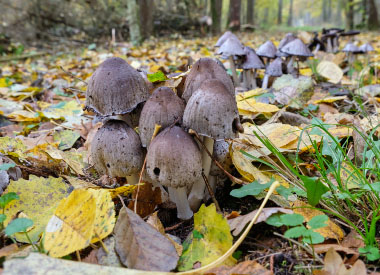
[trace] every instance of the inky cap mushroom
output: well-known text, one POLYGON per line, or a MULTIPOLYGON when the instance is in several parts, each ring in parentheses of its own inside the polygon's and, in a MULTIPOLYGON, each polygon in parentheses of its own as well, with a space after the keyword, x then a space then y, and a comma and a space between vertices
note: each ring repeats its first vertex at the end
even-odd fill
POLYGON ((155 124, 161 125, 161 130, 171 125, 177 121, 181 124, 185 105, 183 100, 178 97, 170 88, 166 87, 160 87, 155 90, 151 96, 146 102, 141 113, 139 127, 139 131, 142 144, 143 147, 148 147, 154 132, 155 124))
POLYGON ((192 217, 193 213, 189 206, 187 198, 187 190, 196 182, 202 179, 202 165, 201 154, 198 146, 191 136, 178 126, 173 126, 166 129, 156 136, 151 143, 148 150, 146 164, 147 172, 150 178, 168 188, 170 199, 176 203, 177 207, 177 214, 179 219, 188 219, 192 217))
POLYGON ((277 49, 276 48, 272 41, 269 40, 260 46, 256 52, 257 55, 263 57, 265 57, 271 59, 275 58, 276 56, 277 49))
POLYGON ((221 47, 224 42, 229 38, 231 37, 233 38, 237 38, 235 39, 239 40, 235 34, 234 34, 230 31, 226 31, 218 40, 215 45, 215 47, 221 47))

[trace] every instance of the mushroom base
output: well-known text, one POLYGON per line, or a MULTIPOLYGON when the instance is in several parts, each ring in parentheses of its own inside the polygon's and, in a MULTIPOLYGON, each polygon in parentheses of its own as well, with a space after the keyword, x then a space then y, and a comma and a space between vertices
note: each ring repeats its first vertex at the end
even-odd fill
POLYGON ((193 212, 190 207, 187 198, 187 192, 186 187, 178 188, 176 188, 168 187, 169 197, 171 201, 172 201, 176 204, 177 208, 177 216, 179 219, 186 220, 190 219, 193 215, 193 212))

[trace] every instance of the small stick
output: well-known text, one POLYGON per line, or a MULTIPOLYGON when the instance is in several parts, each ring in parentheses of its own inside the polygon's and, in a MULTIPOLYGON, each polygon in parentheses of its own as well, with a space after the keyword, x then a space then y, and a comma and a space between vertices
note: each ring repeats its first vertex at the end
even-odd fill
POLYGON ((218 212, 222 212, 220 207, 216 199, 213 191, 209 183, 207 178, 203 172, 202 171, 202 176, 205 182, 206 186, 213 201, 216 207, 216 209, 218 212))
POLYGON ((231 181, 237 184, 246 185, 244 184, 249 184, 249 183, 239 179, 235 177, 225 170, 221 164, 216 160, 215 159, 203 143, 201 138, 199 136, 195 131, 190 129, 189 132, 189 133, 194 135, 195 137, 199 142, 210 157, 214 162, 226 175, 231 181))
POLYGON ((97 233, 96 236, 96 237, 100 239, 99 240, 100 243, 102 247, 106 253, 107 254, 109 254, 109 252, 107 248, 100 237, 98 235, 97 233))
POLYGON ((76 250, 76 256, 79 262, 81 262, 81 258, 78 250, 76 250))
POLYGON ((179 222, 179 223, 174 225, 170 227, 166 227, 164 230, 166 231, 164 232, 173 230, 177 228, 185 222, 183 221, 179 222))
POLYGON ((75 79, 84 83, 87 85, 89 84, 85 81, 77 77, 73 74, 72 73, 67 71, 61 66, 58 67, 61 69, 61 70, 75 79))

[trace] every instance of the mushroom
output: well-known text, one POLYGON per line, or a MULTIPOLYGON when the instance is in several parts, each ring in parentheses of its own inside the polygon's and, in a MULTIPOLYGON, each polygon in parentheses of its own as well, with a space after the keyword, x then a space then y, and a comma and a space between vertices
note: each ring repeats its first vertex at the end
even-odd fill
POLYGON ((265 74, 262 85, 263 90, 268 88, 269 78, 270 76, 277 77, 282 76, 282 59, 279 57, 269 64, 266 69, 265 74))
POLYGON ((260 46, 256 52, 257 55, 263 58, 264 64, 267 65, 268 65, 269 61, 269 59, 273 59, 276 58, 276 54, 277 50, 275 46, 272 41, 269 40, 260 46), (264 60, 264 59, 268 59, 266 60, 264 60))
POLYGON ((246 53, 244 62, 242 63, 240 67, 244 70, 243 73, 243 80, 245 88, 249 89, 251 88, 255 88, 257 87, 256 80, 256 70, 259 69, 264 69, 265 67, 260 58, 258 57, 253 49, 249 47, 244 47, 246 53), (253 68, 254 72, 251 72, 253 68))
POLYGON ((244 56, 245 54, 244 47, 239 40, 233 37, 230 37, 222 44, 217 53, 222 55, 223 60, 224 59, 228 59, 233 78, 235 86, 238 86, 239 82, 234 61, 234 56, 244 56))
POLYGON ((139 132, 143 148, 144 147, 148 147, 153 135, 156 124, 160 125, 162 130, 176 122, 181 123, 185 106, 183 100, 178 97, 170 88, 166 87, 160 87, 155 90, 151 96, 146 102, 141 113, 139 125, 139 132))
POLYGON ((298 68, 299 70, 298 59, 300 57, 309 57, 313 56, 313 55, 308 48, 301 40, 297 38, 297 39, 294 40, 285 45, 281 50, 283 52, 291 56, 290 60, 287 66, 288 70, 288 73, 294 71, 293 62, 294 62, 294 58, 297 58, 297 75, 299 72, 298 68))
POLYGON ((324 44, 318 37, 318 32, 314 32, 314 36, 311 42, 307 45, 310 51, 314 50, 313 51, 313 54, 315 54, 319 51, 326 51, 326 48, 324 44))
POLYGON ((368 53, 375 51, 375 50, 371 44, 370 43, 366 43, 362 45, 359 48, 359 49, 362 53, 366 54, 367 58, 367 64, 369 64, 370 58, 370 54, 368 53))
POLYGON ((192 95, 206 79, 217 79, 221 81, 225 86, 230 93, 234 96, 235 95, 235 91, 233 83, 230 77, 222 66, 221 66, 214 60, 210 58, 200 58, 192 67, 189 73, 186 78, 184 92, 182 98, 187 102, 192 95))
POLYGON ((191 218, 193 213, 189 206, 187 195, 187 190, 196 182, 202 180, 202 164, 201 153, 197 144, 192 137, 181 128, 177 126, 172 126, 164 130, 155 137, 152 141, 147 152, 146 165, 147 173, 151 179, 168 188, 169 196, 172 201, 176 203, 177 209, 177 214, 178 218, 186 220, 191 218))
POLYGON ((137 184, 139 179, 139 174, 138 174, 142 167, 144 159, 144 156, 139 136, 136 132, 123 121, 117 120, 109 120, 96 132, 91 147, 91 153, 92 161, 96 170, 100 173, 113 177, 126 177, 129 184, 137 184))
MULTIPOLYGON (((92 75, 89 81, 86 96, 86 108, 92 110, 98 115, 102 117, 110 117, 123 120, 122 116, 133 111, 139 104, 145 102, 150 95, 146 84, 142 76, 137 71, 121 58, 114 57, 106 60, 100 65, 92 75)), ((132 118, 131 121, 135 121, 137 120, 132 118)))
POLYGON ((234 34, 230 31, 226 31, 218 40, 214 46, 215 47, 221 47, 222 45, 227 39, 232 37, 233 38, 237 38, 235 39, 239 40, 235 34, 234 34))
POLYGON ((346 53, 349 65, 349 71, 352 67, 352 63, 354 62, 355 58, 354 54, 360 53, 361 52, 359 48, 355 45, 352 43, 347 43, 343 49, 341 50, 346 53))
MULTIPOLYGON (((228 91, 223 83, 217 79, 205 80, 200 87, 194 93, 189 100, 185 109, 183 119, 183 125, 188 128, 192 129, 200 135, 204 137, 203 141, 208 151, 212 154, 213 150, 214 139, 219 140, 235 138, 238 131, 243 131, 239 118, 235 97, 228 91)), ((196 210, 204 196, 205 184, 203 179, 195 183, 189 195, 189 202, 192 209, 196 210)), ((211 164, 211 159, 205 150, 202 150, 202 165, 205 176, 208 178, 211 164)))

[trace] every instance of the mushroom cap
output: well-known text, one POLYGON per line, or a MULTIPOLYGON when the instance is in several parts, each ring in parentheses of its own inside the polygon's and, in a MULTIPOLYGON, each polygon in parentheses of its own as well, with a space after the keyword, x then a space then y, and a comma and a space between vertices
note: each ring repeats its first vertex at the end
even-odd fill
POLYGON ((348 31, 340 33, 340 36, 354 36, 360 34, 360 31, 355 30, 352 30, 348 31))
POLYGON ((265 42, 265 43, 260 46, 256 52, 257 55, 263 57, 271 58, 272 59, 276 57, 277 48, 276 47, 273 43, 273 42, 269 40, 265 42))
POLYGON ((261 60, 257 55, 253 49, 249 47, 246 47, 244 48, 246 53, 244 62, 242 63, 240 67, 243 69, 247 70, 248 69, 261 69, 265 68, 265 66, 261 60))
POLYGON ((229 37, 220 47, 217 53, 222 55, 223 56, 221 57, 226 59, 230 56, 240 56, 245 55, 244 47, 242 43, 236 38, 232 37, 229 37))
POLYGON ((148 91, 147 86, 143 78, 137 71, 121 58, 114 57, 106 60, 98 67, 89 80, 86 95, 86 106, 101 116, 110 116, 124 114, 132 111, 138 104, 147 100, 150 95, 148 91))
POLYGON ((230 31, 226 31, 218 40, 214 46, 217 47, 223 46, 222 45, 228 38, 232 37, 237 39, 238 40, 239 40, 237 36, 230 31))
MULTIPOLYGON (((232 159, 229 150, 230 143, 224 140, 221 140, 214 142, 213 151, 213 157, 214 157, 216 161, 218 161, 227 172, 231 172, 232 163, 232 159)), ((213 162, 212 162, 210 170, 210 175, 215 176, 225 176, 224 172, 213 162)))
POLYGON ((153 180, 165 186, 175 188, 186 187, 190 188, 197 181, 201 180, 202 166, 202 160, 201 153, 197 144, 192 137, 181 128, 177 126, 173 126, 165 129, 154 138, 149 147, 146 159, 146 167, 149 177, 153 180))
POLYGON ((266 69, 265 74, 269 74, 268 75, 277 77, 282 76, 282 59, 279 57, 277 57, 274 61, 270 63, 266 69))
POLYGON ((285 36, 280 42, 278 46, 278 48, 279 50, 285 46, 285 45, 294 40, 297 38, 293 33, 287 33, 285 36))
POLYGON ((292 56, 299 56, 308 57, 313 56, 313 55, 305 44, 299 39, 297 38, 292 41, 288 43, 283 47, 280 50, 280 51, 292 56))
POLYGON ((181 124, 185 105, 183 100, 178 97, 170 88, 166 87, 158 87, 146 102, 144 106, 140 116, 139 127, 139 132, 143 148, 144 147, 148 147, 154 132, 155 124, 161 125, 161 130, 171 125, 177 121, 181 124))
POLYGON ((125 177, 139 172, 142 167, 144 159, 144 154, 141 145, 140 139, 137 133, 124 122, 117 120, 109 120, 98 130, 94 137, 91 147, 91 155, 95 168, 99 173, 107 175, 111 177, 125 177))
POLYGON ((359 48, 360 51, 365 53, 368 52, 375 51, 375 50, 371 44, 370 43, 366 43, 362 45, 359 48))
POLYGON ((228 91, 229 91, 231 95, 235 96, 235 89, 232 80, 223 67, 220 66, 216 61, 211 58, 200 58, 192 67, 189 73, 186 78, 184 92, 182 98, 187 102, 193 94, 205 80, 210 79, 217 79, 221 81, 225 86, 228 91))
POLYGON ((347 43, 343 49, 341 50, 344 52, 349 52, 356 53, 360 52, 360 50, 357 46, 352 43, 347 43))
POLYGON ((237 130, 235 125, 239 124, 239 116, 235 99, 220 80, 215 79, 211 79, 203 82, 190 98, 185 109, 183 119, 183 125, 196 131, 200 135, 209 137, 217 140, 231 138, 235 138, 237 130))

